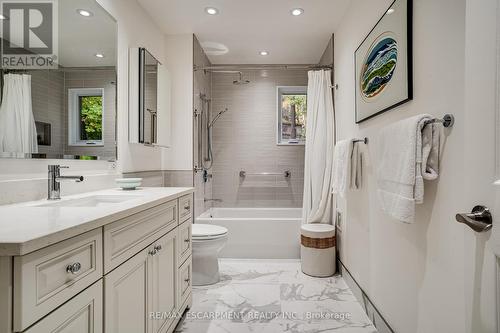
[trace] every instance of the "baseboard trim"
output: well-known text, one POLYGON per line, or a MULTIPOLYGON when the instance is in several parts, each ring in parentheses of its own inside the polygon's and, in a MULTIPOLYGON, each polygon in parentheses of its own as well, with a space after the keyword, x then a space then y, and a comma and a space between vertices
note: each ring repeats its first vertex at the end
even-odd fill
POLYGON ((340 260, 337 262, 341 263, 338 266, 341 274, 349 287, 351 289, 371 321, 376 328, 379 333, 396 333, 389 325, 371 301, 368 296, 357 282, 343 263, 340 260))

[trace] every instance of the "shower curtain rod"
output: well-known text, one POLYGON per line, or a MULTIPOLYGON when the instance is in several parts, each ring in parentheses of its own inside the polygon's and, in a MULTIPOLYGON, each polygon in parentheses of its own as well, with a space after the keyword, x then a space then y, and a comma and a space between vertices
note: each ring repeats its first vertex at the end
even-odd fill
POLYGON ((273 69, 292 70, 312 70, 333 69, 333 65, 311 65, 313 64, 305 65, 290 65, 270 64, 268 65, 218 65, 201 67, 195 66, 194 69, 195 71, 202 70, 209 72, 211 71, 224 70, 239 70, 237 71, 246 70, 269 70, 273 69))

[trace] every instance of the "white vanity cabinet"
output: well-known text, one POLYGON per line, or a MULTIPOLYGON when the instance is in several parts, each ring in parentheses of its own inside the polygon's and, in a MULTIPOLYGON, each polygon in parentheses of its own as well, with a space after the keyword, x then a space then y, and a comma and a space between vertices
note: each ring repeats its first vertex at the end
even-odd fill
POLYGON ((18 256, 0 257, 0 333, 24 332, 29 333, 67 332, 78 333, 172 333, 181 315, 191 303, 191 257, 192 191, 184 191, 171 200, 152 205, 142 210, 132 210, 133 214, 119 214, 119 219, 110 221, 99 227, 32 252, 18 256))

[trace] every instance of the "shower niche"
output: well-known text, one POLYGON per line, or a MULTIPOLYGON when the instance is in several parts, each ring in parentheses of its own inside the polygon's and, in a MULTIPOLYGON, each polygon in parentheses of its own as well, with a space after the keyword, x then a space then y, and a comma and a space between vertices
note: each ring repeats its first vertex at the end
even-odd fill
POLYGON ((157 146, 170 147, 171 99, 171 90, 170 75, 168 69, 149 51, 145 48, 130 48, 129 60, 129 143, 143 144, 147 146, 157 146))

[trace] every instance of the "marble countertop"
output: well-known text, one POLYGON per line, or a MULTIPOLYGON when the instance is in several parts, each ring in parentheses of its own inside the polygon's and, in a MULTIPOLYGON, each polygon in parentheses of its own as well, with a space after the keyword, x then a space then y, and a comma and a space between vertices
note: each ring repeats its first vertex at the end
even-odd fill
POLYGON ((0 256, 10 256, 23 255, 105 225, 144 210, 193 192, 194 188, 141 188, 131 191, 126 191, 119 189, 112 189, 67 196, 53 203, 59 205, 63 202, 93 196, 132 196, 127 201, 91 207, 51 207, 49 201, 45 200, 0 206, 0 256), (47 204, 42 207, 37 205, 47 204))

